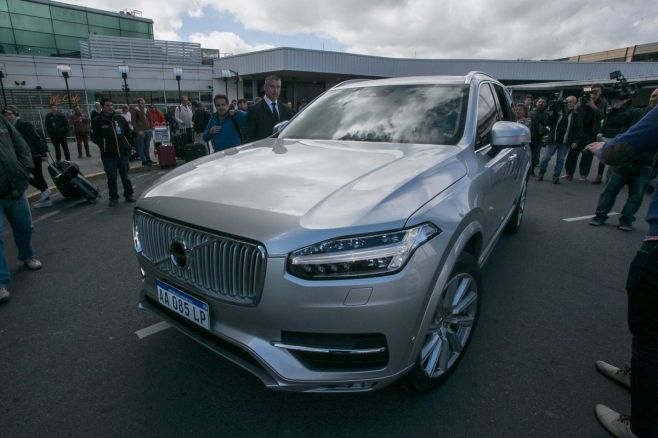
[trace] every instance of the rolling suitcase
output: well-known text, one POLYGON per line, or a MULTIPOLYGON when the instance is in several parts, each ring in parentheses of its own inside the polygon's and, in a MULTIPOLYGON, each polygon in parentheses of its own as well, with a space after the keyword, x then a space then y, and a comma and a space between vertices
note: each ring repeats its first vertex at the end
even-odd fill
POLYGON ((80 172, 77 164, 65 160, 57 162, 54 161, 48 164, 48 171, 59 192, 65 197, 75 199, 84 198, 91 203, 96 202, 100 196, 99 192, 80 172))
POLYGON ((79 175, 79 167, 74 163, 67 161, 62 161, 56 162, 54 161, 49 164, 47 170, 60 193, 65 197, 70 198, 80 198, 82 195, 75 187, 71 185, 71 180, 79 175))
POLYGON ((172 136, 172 143, 174 147, 175 152, 175 156, 179 158, 184 158, 185 152, 185 147, 186 143, 188 143, 187 139, 188 135, 184 133, 180 133, 172 136))
POLYGON ((202 157, 208 154, 207 145, 202 143, 194 143, 185 145, 184 158, 186 163, 198 158, 202 157))
POLYGON ((70 183, 80 194, 84 198, 90 203, 94 203, 100 198, 100 194, 98 190, 85 178, 81 175, 79 175, 73 178, 72 178, 70 183))
POLYGON ((176 158, 175 149, 173 145, 167 144, 163 144, 157 147, 157 155, 159 164, 161 168, 176 166, 176 158))

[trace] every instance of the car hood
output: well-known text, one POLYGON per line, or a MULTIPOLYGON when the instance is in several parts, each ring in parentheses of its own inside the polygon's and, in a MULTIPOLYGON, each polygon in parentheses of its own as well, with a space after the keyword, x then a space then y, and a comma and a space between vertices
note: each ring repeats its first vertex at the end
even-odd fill
POLYGON ((465 175, 467 168, 455 157, 461 149, 457 146, 420 145, 278 139, 266 139, 255 143, 207 156, 174 170, 143 194, 136 207, 195 226, 255 240, 264 244, 270 256, 282 255, 300 247, 333 237, 401 228, 417 209, 465 175))

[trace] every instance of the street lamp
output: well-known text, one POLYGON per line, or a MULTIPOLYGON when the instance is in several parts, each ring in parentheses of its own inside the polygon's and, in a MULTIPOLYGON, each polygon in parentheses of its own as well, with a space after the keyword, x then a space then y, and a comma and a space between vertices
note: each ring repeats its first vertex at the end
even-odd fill
POLYGON ((183 71, 182 67, 174 67, 173 69, 173 73, 177 81, 178 89, 178 97, 179 103, 181 99, 181 95, 180 82, 183 75, 183 71))
POLYGON ((130 105, 129 104, 128 92, 130 91, 128 87, 127 80, 129 69, 128 65, 119 65, 118 68, 124 83, 123 88, 124 94, 125 92, 125 100, 126 105, 130 105))
POLYGON ((5 78, 5 66, 4 64, 0 64, 0 88, 2 92, 3 102, 4 100, 4 107, 8 106, 7 105, 7 102, 5 93, 4 86, 2 79, 5 78))
POLYGON ((68 79, 69 78, 71 73, 71 69, 70 65, 57 65, 57 70, 60 75, 64 78, 66 87, 68 103, 69 103, 69 107, 72 111, 72 103, 69 90, 68 79))

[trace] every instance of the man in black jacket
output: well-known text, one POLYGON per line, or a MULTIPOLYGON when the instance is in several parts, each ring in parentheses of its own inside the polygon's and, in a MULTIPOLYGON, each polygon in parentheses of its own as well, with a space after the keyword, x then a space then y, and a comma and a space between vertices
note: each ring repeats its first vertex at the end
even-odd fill
POLYGON ((70 154, 67 143, 67 135, 69 127, 67 117, 58 111, 57 105, 54 104, 50 105, 51 112, 46 116, 45 121, 46 129, 55 149, 56 158, 57 162, 61 160, 61 150, 63 150, 65 159, 70 162, 70 154))
POLYGON ((542 181, 547 169, 548 163, 557 150, 557 157, 552 180, 554 184, 558 184, 561 171, 567 154, 570 148, 576 148, 582 127, 582 121, 575 108, 578 99, 574 96, 570 96, 566 98, 566 109, 553 112, 550 116, 550 122, 551 128, 549 145, 547 147, 541 162, 538 180, 542 181))
POLYGON ((244 127, 242 134, 244 143, 256 141, 273 135, 273 127, 280 122, 288 120, 293 117, 293 111, 286 105, 278 101, 281 90, 281 81, 279 77, 272 75, 266 78, 264 87, 265 95, 262 101, 249 107, 244 127))
POLYGON ((126 202, 130 203, 134 202, 132 184, 128 176, 129 166, 129 157, 131 150, 131 145, 128 139, 130 135, 130 129, 124 117, 115 114, 112 102, 109 98, 102 98, 100 102, 102 109, 101 113, 92 121, 92 141, 99 146, 104 169, 107 177, 110 200, 108 206, 113 207, 118 204, 117 170, 120 175, 124 191, 123 195, 126 202))
POLYGON ((534 111, 531 111, 529 116, 531 120, 530 128, 531 136, 531 142, 530 144, 532 160, 531 172, 534 177, 534 172, 535 168, 539 163, 543 137, 546 133, 546 128, 548 125, 548 114, 545 109, 546 101, 543 97, 540 97, 536 103, 534 111))

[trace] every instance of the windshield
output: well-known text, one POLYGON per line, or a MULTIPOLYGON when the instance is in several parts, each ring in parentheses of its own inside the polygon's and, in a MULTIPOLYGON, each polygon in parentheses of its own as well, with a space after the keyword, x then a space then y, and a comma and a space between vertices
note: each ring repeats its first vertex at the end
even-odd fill
POLYGON ((456 85, 411 85, 377 86, 332 90, 327 92, 300 113, 280 134, 281 138, 333 140, 454 145, 460 140, 463 132, 468 96, 468 89, 464 84, 456 85))

